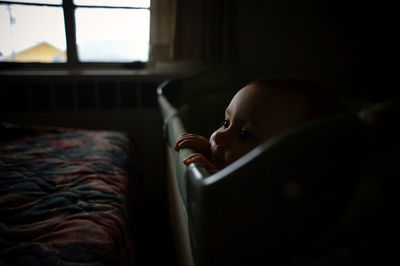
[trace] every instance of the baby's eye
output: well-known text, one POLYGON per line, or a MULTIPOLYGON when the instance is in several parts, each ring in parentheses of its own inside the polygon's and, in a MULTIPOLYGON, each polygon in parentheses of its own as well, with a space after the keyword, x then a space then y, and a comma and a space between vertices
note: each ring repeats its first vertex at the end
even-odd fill
POLYGON ((229 121, 228 120, 224 120, 224 121, 222 125, 224 128, 228 128, 229 126, 229 121))
POLYGON ((248 139, 249 135, 249 132, 247 130, 241 129, 240 132, 240 139, 244 140, 248 139))

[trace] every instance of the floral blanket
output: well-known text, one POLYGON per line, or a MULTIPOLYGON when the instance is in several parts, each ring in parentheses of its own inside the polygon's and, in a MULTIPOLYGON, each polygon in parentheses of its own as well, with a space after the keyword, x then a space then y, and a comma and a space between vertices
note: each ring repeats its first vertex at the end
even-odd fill
POLYGON ((61 128, 19 127, 5 123, 0 123, 0 265, 134 265, 135 253, 129 219, 132 211, 132 186, 133 182, 130 143, 128 136, 121 132, 107 131, 95 131, 61 128))

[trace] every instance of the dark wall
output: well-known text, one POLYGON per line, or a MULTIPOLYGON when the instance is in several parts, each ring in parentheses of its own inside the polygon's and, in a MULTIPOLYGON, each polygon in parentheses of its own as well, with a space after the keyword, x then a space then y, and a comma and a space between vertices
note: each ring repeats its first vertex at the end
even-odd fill
POLYGON ((288 69, 311 77, 334 89, 341 96, 361 98, 378 101, 396 95, 395 91, 391 90, 389 84, 385 84, 390 67, 390 59, 392 55, 392 40, 395 32, 391 14, 394 7, 383 2, 353 1, 317 1, 307 0, 297 1, 273 0, 269 1, 259 0, 240 1, 237 8, 240 56, 240 62, 264 62, 280 68, 288 69))

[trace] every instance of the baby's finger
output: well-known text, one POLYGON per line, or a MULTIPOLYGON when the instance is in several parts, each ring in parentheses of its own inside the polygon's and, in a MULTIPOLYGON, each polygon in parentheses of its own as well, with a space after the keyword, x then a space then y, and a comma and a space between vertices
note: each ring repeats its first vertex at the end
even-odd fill
POLYGON ((195 148, 196 145, 197 147, 196 143, 202 140, 202 137, 201 137, 197 135, 188 133, 184 133, 183 135, 178 138, 175 144, 174 149, 177 151, 183 148, 195 148), (192 146, 193 145, 195 146, 192 146))
POLYGON ((176 142, 174 146, 175 151, 179 151, 181 142, 185 140, 185 138, 186 137, 183 136, 179 137, 176 141, 176 142))
POLYGON ((187 133, 183 133, 176 141, 174 148, 177 152, 179 149, 179 144, 186 139, 191 135, 193 134, 187 133))
POLYGON ((176 141, 178 142, 176 142, 174 147, 175 151, 179 151, 181 149, 186 147, 182 145, 182 144, 188 141, 187 140, 186 138, 185 138, 181 138, 176 141))
POLYGON ((199 153, 195 153, 189 156, 183 161, 186 166, 187 164, 187 166, 192 163, 199 163, 203 165, 207 171, 211 174, 218 172, 218 171, 217 167, 206 158, 203 154, 199 153))
POLYGON ((187 139, 180 141, 177 146, 179 148, 177 149, 189 148, 196 149, 198 145, 198 140, 196 139, 187 139))
POLYGON ((199 153, 195 153, 190 155, 183 160, 183 162, 185 165, 189 165, 191 163, 203 163, 207 160, 204 156, 203 154, 199 153))
POLYGON ((186 158, 185 157, 184 161, 183 161, 185 165, 189 165, 191 163, 199 163, 203 164, 203 165, 208 167, 208 166, 212 165, 211 163, 203 154, 199 153, 195 153, 193 154, 192 154, 186 158))

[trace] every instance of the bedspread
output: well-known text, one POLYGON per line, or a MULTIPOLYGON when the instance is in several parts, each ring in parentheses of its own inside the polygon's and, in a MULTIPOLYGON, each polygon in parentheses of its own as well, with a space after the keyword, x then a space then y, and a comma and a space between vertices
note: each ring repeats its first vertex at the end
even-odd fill
POLYGON ((0 133, 0 265, 115 265, 134 264, 135 251, 128 219, 131 211, 132 187, 130 142, 128 136, 123 133, 114 131, 96 131, 60 128, 24 128, 2 123, 0 133))

